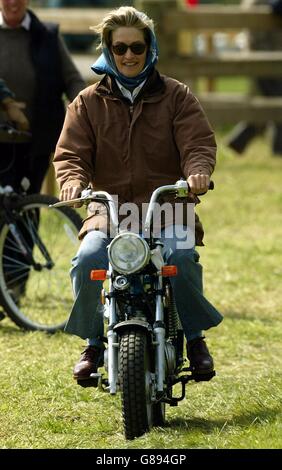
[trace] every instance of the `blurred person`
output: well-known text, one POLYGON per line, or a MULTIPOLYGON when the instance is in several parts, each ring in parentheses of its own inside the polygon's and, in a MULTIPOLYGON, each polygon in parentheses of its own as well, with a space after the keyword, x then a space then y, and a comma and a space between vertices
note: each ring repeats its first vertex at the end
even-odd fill
MULTIPOLYGON (((278 156, 282 156, 282 123, 269 122, 264 125, 260 125, 253 123, 244 121, 237 124, 227 137, 225 143, 234 151, 241 155, 254 138, 264 133, 267 128, 270 128, 271 134, 271 139, 272 153, 278 156)), ((282 30, 276 30, 269 32, 262 32, 258 31, 254 33, 249 33, 249 41, 250 49, 256 51, 281 51, 282 47, 282 30)), ((276 96, 282 96, 282 78, 263 77, 255 79, 253 83, 253 91, 265 96, 275 97, 276 96)), ((281 0, 242 0, 241 5, 247 7, 258 5, 270 5, 274 14, 282 14, 282 4, 281 0)))
MULTIPOLYGON (((70 101, 86 86, 74 64, 55 24, 42 23, 28 7, 28 0, 0 0, 0 77, 3 79, 17 101, 25 104, 25 113, 32 136, 32 142, 28 144, 22 144, 14 147, 8 143, 0 143, 0 184, 11 184, 11 179, 17 187, 24 176, 28 177, 30 184, 29 193, 39 193, 49 165, 51 152, 53 152, 63 124, 65 114, 64 93, 70 101)), ((0 123, 8 119, 3 109, 0 113, 0 123)))
MULTIPOLYGON (((134 203, 139 209, 149 201, 152 192, 159 186, 173 184, 182 176, 192 188, 187 202, 194 203, 199 202, 197 195, 207 191, 216 160, 216 144, 214 134, 198 101, 186 85, 169 77, 159 74, 155 67, 158 59, 158 51, 153 22, 143 13, 130 6, 126 6, 110 12, 95 30, 101 37, 102 54, 92 67, 94 72, 104 76, 101 81, 83 90, 68 107, 64 126, 55 151, 54 162, 61 200, 70 200, 78 197, 89 184, 96 190, 103 190, 118 196, 119 203, 128 202, 134 203)), ((89 274, 91 268, 108 269, 107 246, 110 242, 105 211, 93 201, 80 233, 81 244, 78 252, 72 261, 71 277, 75 300, 66 328, 67 332, 87 340, 87 346, 74 369, 74 378, 79 382, 88 379, 92 372, 96 372, 103 349, 103 311, 100 301, 101 282, 91 282, 89 274)), ((197 374, 210 374, 214 368, 213 359, 204 340, 203 331, 221 323, 222 316, 204 296, 202 288, 202 268, 199 262, 199 255, 194 246, 190 249, 177 249, 177 237, 169 238, 161 231, 165 261, 177 265, 179 273, 172 282, 177 307, 187 341, 187 354, 192 370, 197 374)), ((196 218, 196 245, 203 245, 203 231, 201 222, 196 218)))
POLYGON ((269 2, 271 7, 272 7, 273 12, 281 15, 282 13, 282 0, 270 0, 270 2, 269 2))
POLYGON ((29 131, 29 123, 23 111, 22 111, 25 107, 24 103, 17 102, 14 98, 14 94, 9 90, 4 81, 4 80, 0 79, 0 103, 2 110, 6 113, 8 121, 14 123, 19 130, 24 131, 29 131))

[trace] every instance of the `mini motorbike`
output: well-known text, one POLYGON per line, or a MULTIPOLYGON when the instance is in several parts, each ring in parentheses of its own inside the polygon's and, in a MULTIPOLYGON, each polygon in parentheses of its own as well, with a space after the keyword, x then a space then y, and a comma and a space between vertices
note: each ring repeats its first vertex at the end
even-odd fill
MULTIPOLYGON (((83 380, 85 386, 94 385, 99 381, 100 386, 114 396, 120 390, 125 434, 126 439, 133 439, 149 431, 152 426, 164 425, 166 405, 175 406, 185 397, 185 386, 189 381, 209 380, 215 375, 215 371, 202 377, 194 375, 192 370, 185 365, 184 348, 184 336, 178 315, 170 281, 171 276, 177 276, 177 267, 165 264, 162 254, 162 244, 152 234, 152 221, 155 203, 165 194, 173 195, 178 198, 187 198, 189 190, 187 182, 179 179, 175 185, 161 186, 153 192, 148 208, 145 223, 145 237, 131 231, 120 231, 115 203, 110 194, 102 191, 94 192, 90 190, 83 191, 81 198, 66 202, 69 204, 94 201, 102 202, 107 205, 111 221, 116 233, 108 247, 109 266, 107 270, 91 270, 91 280, 107 280, 108 288, 102 292, 103 301, 108 303, 108 324, 103 364, 106 376, 98 369, 97 373, 91 375, 88 384, 83 380), (182 385, 179 396, 173 395, 173 387, 177 384, 182 385)), ((62 202, 54 206, 66 204, 62 202)))

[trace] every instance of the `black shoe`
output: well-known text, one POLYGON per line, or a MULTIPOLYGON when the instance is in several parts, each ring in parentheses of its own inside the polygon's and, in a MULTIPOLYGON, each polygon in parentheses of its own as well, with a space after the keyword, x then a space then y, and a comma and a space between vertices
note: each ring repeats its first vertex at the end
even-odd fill
POLYGON ((73 371, 73 375, 74 379, 78 381, 78 382, 91 379, 90 375, 97 372, 98 367, 103 366, 103 359, 104 349, 93 346, 87 346, 83 352, 78 362, 75 366, 73 371))
POLYGON ((203 337, 199 337, 187 342, 187 356, 190 362, 190 367, 193 374, 197 375, 201 375, 210 374, 214 372, 214 365, 212 356, 210 354, 206 344, 203 337))

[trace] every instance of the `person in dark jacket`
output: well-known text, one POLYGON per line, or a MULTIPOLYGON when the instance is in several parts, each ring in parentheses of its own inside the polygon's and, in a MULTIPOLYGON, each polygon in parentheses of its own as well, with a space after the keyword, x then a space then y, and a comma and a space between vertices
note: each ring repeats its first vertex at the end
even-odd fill
MULTIPOLYGON (((39 192, 50 162, 50 154, 54 151, 63 123, 65 114, 64 95, 71 101, 85 86, 83 79, 76 68, 58 31, 58 26, 54 24, 43 24, 28 7, 28 0, 0 0, 0 76, 6 83, 7 87, 11 90, 17 101, 25 103, 25 113, 30 125, 30 130, 32 134, 32 142, 28 145, 17 145, 15 150, 10 144, 1 143, 0 148, 0 183, 18 185, 24 176, 28 177, 30 181, 29 193, 39 192), (10 166, 12 157, 15 162, 10 166)), ((0 123, 6 120, 7 116, 4 112, 0 113, 0 123)))
POLYGON ((6 114, 9 121, 15 125, 19 130, 26 131, 29 129, 29 123, 23 111, 22 111, 25 107, 24 103, 17 102, 14 98, 14 94, 9 89, 4 81, 5 80, 0 79, 0 105, 2 109, 6 114))
MULTIPOLYGON (((159 74, 155 67, 158 57, 158 49, 152 20, 134 8, 127 6, 111 11, 95 30, 101 37, 102 54, 91 68, 95 73, 105 75, 100 82, 85 89, 68 107, 64 126, 55 150, 54 163, 62 200, 75 199, 89 184, 97 190, 103 190, 118 196, 119 203, 130 202, 138 208, 149 201, 152 192, 161 185, 174 184, 181 176, 187 180, 192 190, 188 202, 198 202, 197 194, 206 192, 209 186, 210 176, 215 166, 216 146, 214 134, 199 103, 187 86, 171 78, 159 74)), ((78 252, 72 261, 71 274, 75 300, 65 331, 88 340, 88 344, 74 370, 74 378, 80 382, 89 378, 90 374, 96 371, 103 344, 103 314, 100 301, 101 282, 90 282, 89 271, 95 262, 95 270, 108 268, 107 246, 110 240, 107 230, 106 211, 93 201, 80 234, 82 241, 78 252)), ((179 274, 172 282, 177 308, 187 340, 187 356, 195 373, 199 375, 210 374, 214 367, 213 360, 205 343, 202 331, 219 324, 223 317, 202 294, 202 270, 193 240, 191 245, 181 248, 177 244, 177 237, 174 232, 176 223, 175 217, 165 221, 171 230, 171 238, 165 234, 165 229, 160 230, 160 237, 164 245, 164 257, 167 262, 178 266, 179 274)), ((199 221, 196 225, 196 244, 202 245, 203 233, 199 221)))
MULTIPOLYGON (((242 154, 255 137, 264 133, 267 128, 270 128, 272 136, 271 139, 272 153, 278 156, 282 156, 282 123, 278 123, 272 122, 265 125, 260 125, 250 122, 243 121, 237 124, 227 137, 225 143, 238 154, 242 154)), ((281 51, 282 47, 282 31, 278 29, 270 32, 263 32, 259 31, 249 34, 249 39, 250 49, 255 51, 281 51)), ((263 96, 268 96, 273 97, 278 96, 282 97, 282 78, 266 77, 260 77, 253 81, 253 90, 263 96)), ((270 5, 274 14, 282 15, 282 4, 281 0, 242 0, 241 4, 245 7, 249 7, 257 5, 270 5)))
POLYGON ((277 14, 282 15, 282 0, 270 0, 269 2, 272 9, 273 13, 277 14))

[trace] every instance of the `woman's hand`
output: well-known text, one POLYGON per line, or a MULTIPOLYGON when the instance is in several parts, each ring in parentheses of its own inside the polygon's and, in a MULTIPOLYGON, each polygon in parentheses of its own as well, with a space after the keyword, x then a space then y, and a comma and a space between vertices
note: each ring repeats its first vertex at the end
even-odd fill
POLYGON ((194 193, 195 194, 203 194, 207 192, 209 188, 210 180, 210 176, 206 174, 196 174, 194 175, 190 175, 187 180, 188 183, 190 188, 190 192, 194 193))
MULTIPOLYGON (((82 190, 81 186, 73 186, 69 185, 71 186, 67 186, 61 190, 60 195, 60 200, 63 201, 68 201, 80 197, 82 190)), ((84 204, 82 203, 74 203, 73 206, 74 207, 78 208, 82 206, 84 204)))

